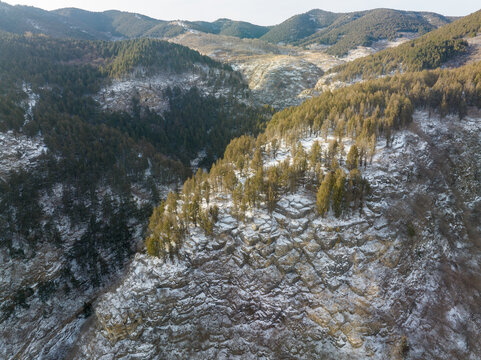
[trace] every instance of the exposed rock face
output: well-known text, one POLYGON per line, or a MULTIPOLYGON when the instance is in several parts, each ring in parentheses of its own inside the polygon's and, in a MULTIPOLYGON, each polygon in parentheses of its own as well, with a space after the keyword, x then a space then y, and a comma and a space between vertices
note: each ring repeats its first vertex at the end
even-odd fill
POLYGON ((217 60, 231 64, 234 68, 243 74, 257 102, 263 104, 268 104, 278 109, 301 104, 307 98, 318 96, 321 92, 334 89, 347 84, 339 81, 333 82, 332 78, 335 74, 323 74, 328 70, 334 67, 377 52, 386 48, 395 47, 418 36, 418 33, 399 33, 397 38, 392 42, 385 39, 374 42, 370 47, 359 47, 350 51, 348 55, 341 58, 326 54, 326 45, 311 45, 307 48, 291 46, 276 45, 257 39, 241 39, 233 37, 201 33, 186 33, 168 40, 196 50, 217 60))
POLYGON ((259 102, 269 104, 276 108, 281 108, 290 106, 298 105, 304 100, 298 96, 303 90, 313 88, 316 84, 319 78, 323 75, 323 71, 315 64, 300 57, 284 55, 278 55, 276 56, 267 56, 252 58, 245 61, 240 61, 235 66, 248 80, 250 89, 259 102))
MULTIPOLYGON (((229 215, 230 200, 219 195, 218 202, 222 204, 220 218, 215 228, 215 236, 207 238, 199 229, 192 229, 181 252, 181 260, 170 262, 137 254, 124 280, 115 290, 104 295, 96 308, 97 320, 77 345, 73 358, 110 359, 179 359, 302 359, 315 358, 338 359, 385 359, 398 358, 477 359, 481 353, 481 317, 479 309, 481 298, 481 182, 481 117, 440 119, 419 111, 409 129, 397 133, 391 149, 380 145, 372 163, 363 170, 373 189, 362 213, 339 219, 329 216, 321 219, 315 212, 315 193, 303 188, 283 198, 271 215, 264 209, 257 209, 244 224, 229 215)), ((309 148, 312 139, 304 139, 303 144, 309 148)))
MULTIPOLYGON (((37 234, 32 230, 27 236, 19 232, 1 233, 0 239, 0 359, 63 359, 79 334, 90 310, 88 304, 96 298, 112 280, 121 276, 123 268, 126 264, 125 256, 121 258, 108 248, 99 246, 91 251, 98 251, 98 262, 102 264, 102 270, 99 278, 100 284, 94 286, 88 276, 91 270, 85 262, 78 263, 71 255, 87 232, 88 222, 77 221, 75 224, 67 214, 64 199, 65 193, 71 189, 71 184, 67 184, 60 178, 39 191, 39 197, 30 199, 25 206, 33 204, 28 210, 34 212, 28 216, 40 216, 40 225, 44 230, 48 227, 57 230, 58 237, 39 243, 35 243, 37 234), (73 277, 76 283, 72 285, 73 277)), ((6 196, 11 196, 6 185, 13 171, 24 171, 26 180, 37 179, 37 173, 42 171, 40 158, 49 151, 40 135, 32 138, 10 132, 0 132, 0 203, 2 211, 8 208, 5 201, 6 196)), ((130 247, 135 249, 137 243, 142 240, 142 230, 146 226, 133 216, 128 226, 132 234, 130 247)), ((148 190, 141 184, 133 184, 134 202, 140 206, 150 200, 148 190)), ((111 195, 115 201, 119 195, 109 186, 100 185, 96 190, 95 198, 100 204, 105 195, 111 195)), ((29 98, 25 121, 31 120, 35 97, 28 92, 29 98)), ((164 196, 177 184, 158 186, 159 193, 164 196)), ((9 220, 13 222, 22 216, 15 213, 16 218, 1 216, 2 226, 9 220)), ((29 181, 25 181, 24 192, 28 194, 29 181)), ((99 216, 98 221, 105 220, 99 216)))
POLYGON ((0 132, 0 179, 6 176, 11 170, 28 169, 35 165, 35 161, 42 153, 48 151, 41 137, 30 138, 13 134, 13 132, 0 132))
MULTIPOLYGON (((98 251, 102 269, 108 268, 108 273, 101 274, 98 285, 94 286, 89 276, 92 271, 88 264, 72 259, 71 254, 78 243, 82 241, 88 231, 86 223, 72 224, 69 218, 62 210, 62 195, 65 189, 60 182, 54 186, 51 195, 45 193, 41 199, 43 214, 56 215, 55 225, 59 230, 58 234, 61 243, 45 243, 32 248, 26 247, 20 238, 12 238, 12 250, 4 246, 0 247, 0 322, 0 359, 62 359, 66 357, 81 332, 82 325, 86 322, 91 311, 91 304, 105 289, 113 281, 121 277, 127 259, 118 259, 112 248, 100 247, 91 251, 98 251), (76 285, 72 286, 71 274, 76 278, 76 285)), ((142 231, 145 225, 133 217, 128 227, 132 232, 132 248, 142 239, 142 231)), ((108 193, 111 189, 104 189, 98 193, 100 202, 104 193, 108 193)), ((163 197, 169 188, 161 188, 163 197)))
POLYGON ((116 79, 102 88, 95 98, 101 105, 104 110, 121 111, 131 112, 133 105, 133 99, 137 100, 139 106, 148 108, 152 111, 160 114, 169 109, 169 100, 164 94, 165 90, 177 87, 183 91, 187 91, 192 88, 196 87, 205 95, 211 95, 216 97, 234 95, 239 99, 245 99, 248 93, 243 89, 236 89, 231 85, 225 84, 225 75, 221 74, 221 70, 198 65, 191 71, 186 71, 181 73, 163 72, 152 75, 146 74, 145 69, 138 68, 131 74, 121 79, 116 79))
POLYGON ((325 71, 334 66, 343 63, 344 61, 326 54, 323 50, 316 49, 306 50, 298 47, 275 45, 256 39, 241 39, 232 37, 198 33, 187 33, 168 40, 196 50, 217 60, 229 63, 244 76, 257 102, 263 104, 268 104, 279 109, 300 104, 306 98, 300 94, 307 89, 312 89, 325 71))
MULTIPOLYGON (((39 179, 32 187, 41 188, 38 196, 33 196, 28 202, 33 204, 27 216, 39 215, 39 229, 44 230, 49 226, 56 235, 43 241, 37 241, 38 235, 32 230, 28 233, 0 234, 0 358, 34 359, 63 359, 70 351, 71 345, 75 342, 88 315, 91 303, 115 280, 122 276, 124 270, 142 240, 147 221, 144 211, 146 206, 152 204, 152 185, 161 197, 165 197, 169 191, 178 186, 179 178, 174 171, 164 171, 165 176, 157 176, 151 186, 147 179, 152 176, 152 166, 148 158, 149 166, 141 176, 130 184, 132 207, 126 218, 127 237, 121 239, 115 238, 109 242, 105 235, 98 239, 88 231, 91 217, 105 229, 112 222, 103 216, 103 202, 106 197, 111 197, 113 210, 117 211, 124 199, 117 188, 107 181, 99 181, 92 195, 79 194, 78 188, 62 178, 50 180, 42 188, 39 179), (71 212, 81 206, 87 211, 93 214, 85 219, 75 219, 71 212), (92 260, 89 264, 84 258, 92 260), (92 246, 83 246, 87 242, 92 246)), ((163 95, 167 88, 179 87, 183 92, 196 87, 203 95, 218 96, 232 96, 241 101, 247 102, 248 89, 231 70, 214 68, 197 64, 191 70, 178 73, 165 71, 152 74, 140 67, 124 78, 115 80, 105 85, 95 97, 104 110, 121 111, 132 111, 134 97, 142 108, 161 113, 168 109, 170 100, 163 95)), ((27 174, 22 181, 41 178, 43 154, 51 154, 41 135, 30 137, 9 132, 0 132, 0 185, 9 182, 13 171, 23 171, 27 174)), ((38 97, 27 83, 23 83, 22 89, 28 97, 20 104, 25 109, 25 123, 32 120, 38 97)), ((0 211, 0 225, 4 225, 3 229, 16 222, 21 215, 15 214, 9 217, 0 211)), ((9 188, 1 186, 0 191, 0 209, 6 209, 5 201, 9 188)), ((201 152, 198 157, 196 167, 205 154, 201 152)), ((127 334, 131 335, 131 330, 125 330, 127 334)))

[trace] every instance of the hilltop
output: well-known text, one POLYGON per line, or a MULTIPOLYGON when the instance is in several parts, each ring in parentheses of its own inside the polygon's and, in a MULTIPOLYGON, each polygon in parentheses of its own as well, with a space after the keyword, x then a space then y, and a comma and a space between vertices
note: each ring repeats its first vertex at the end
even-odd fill
POLYGON ((97 13, 74 8, 66 8, 48 12, 37 8, 24 6, 12 6, 0 2, 0 30, 20 34, 28 32, 56 37, 67 37, 81 39, 99 39, 106 40, 145 37, 171 38, 182 34, 196 32, 252 39, 259 39, 275 44, 287 44, 305 46, 324 46, 329 54, 342 56, 360 46, 369 46, 380 40, 392 40, 417 37, 451 22, 450 18, 434 13, 402 11, 386 9, 378 9, 349 13, 334 13, 316 9, 303 14, 296 15, 275 26, 260 26, 246 22, 227 19, 219 19, 213 22, 176 20, 170 21, 154 19, 144 15, 113 10, 97 13))

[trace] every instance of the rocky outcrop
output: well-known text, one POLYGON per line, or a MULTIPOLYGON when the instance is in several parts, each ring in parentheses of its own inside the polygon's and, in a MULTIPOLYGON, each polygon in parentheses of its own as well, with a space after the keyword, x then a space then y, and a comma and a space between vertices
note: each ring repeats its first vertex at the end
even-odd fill
POLYGON ((206 237, 198 228, 193 228, 181 251, 180 259, 172 262, 137 254, 125 278, 117 288, 103 296, 96 307, 97 320, 77 345, 75 358, 106 359, 122 358, 151 359, 300 359, 315 358, 338 359, 391 359, 402 358, 475 359, 481 352, 480 330, 481 250, 481 188, 479 177, 481 170, 481 120, 477 114, 462 120, 455 118, 440 119, 418 111, 408 130, 398 132, 392 146, 388 149, 381 143, 373 160, 362 172, 373 188, 362 212, 338 219, 330 215, 321 219, 315 212, 315 193, 303 188, 283 198, 272 213, 260 208, 249 214, 245 223, 236 220, 229 213, 230 201, 220 194, 216 201, 222 206, 214 237, 206 237))
POLYGON ((196 50, 217 60, 231 64, 234 69, 239 71, 245 78, 257 103, 270 105, 278 109, 300 104, 308 97, 313 97, 306 89, 313 89, 325 71, 334 66, 345 62, 327 54, 323 50, 315 49, 308 50, 298 47, 275 45, 256 39, 241 39, 232 37, 198 33, 187 33, 168 40, 196 50))
POLYGON ((140 67, 127 76, 112 81, 104 86, 94 98, 100 103, 103 110, 120 111, 132 112, 134 101, 142 108, 147 108, 151 111, 156 113, 161 114, 169 109, 169 99, 165 94, 166 90, 176 87, 185 92, 193 88, 199 89, 202 94, 206 96, 224 97, 235 96, 240 100, 245 102, 248 94, 244 89, 239 89, 231 84, 226 84, 226 79, 231 72, 223 72, 218 69, 205 66, 197 65, 190 71, 185 71, 181 73, 169 72, 161 72, 154 74, 147 74, 146 70, 140 67))

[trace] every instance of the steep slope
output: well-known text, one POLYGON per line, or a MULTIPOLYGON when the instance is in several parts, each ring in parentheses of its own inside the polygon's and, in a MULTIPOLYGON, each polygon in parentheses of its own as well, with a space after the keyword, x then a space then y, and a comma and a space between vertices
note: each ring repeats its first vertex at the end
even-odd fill
MULTIPOLYGON (((251 40, 205 34, 197 31, 183 32, 169 40, 187 46, 216 59, 230 64, 244 75, 257 101, 261 103, 267 103, 278 109, 300 104, 305 99, 317 95, 324 90, 342 85, 333 74, 323 75, 327 71, 338 66, 391 47, 395 47, 418 36, 427 31, 451 21, 437 14, 396 11, 385 9, 378 9, 363 12, 344 14, 337 14, 316 10, 292 18, 278 26, 273 27, 268 33, 259 39, 251 40), (348 56, 341 58, 335 56, 342 47, 342 54, 349 52, 348 56), (308 48, 289 45, 280 45, 281 42, 308 46, 308 48), (297 41, 288 41, 282 36, 294 37, 297 41)), ((424 44, 419 48, 428 53, 437 51, 424 44)), ((454 46, 446 50, 458 53, 463 49, 454 46)), ((371 61, 365 61, 366 72, 374 65, 371 61)), ((388 57, 385 62, 389 63, 388 57)))
POLYGON ((36 34, 44 34, 58 38, 69 38, 97 40, 112 40, 145 37, 170 37, 187 32, 194 31, 231 36, 242 38, 258 38, 265 34, 269 29, 268 27, 260 26, 246 22, 221 19, 211 22, 197 21, 193 22, 185 21, 165 21, 151 18, 144 15, 114 10, 99 12, 92 12, 74 8, 64 8, 52 11, 47 11, 37 8, 25 6, 12 6, 0 1, 0 30, 18 34, 29 32, 36 34))
POLYGON ((53 13, 60 15, 64 21, 87 32, 101 35, 97 39, 133 38, 143 36, 149 30, 160 23, 166 23, 159 20, 148 17, 144 15, 113 10, 99 13, 97 12, 91 12, 74 8, 66 8, 53 11, 53 13))
POLYGON ((193 22, 185 21, 165 21, 151 18, 144 15, 114 10, 99 12, 92 12, 74 8, 65 8, 52 11, 47 11, 37 8, 25 6, 12 6, 0 1, 0 30, 18 34, 29 32, 36 34, 44 34, 58 38, 68 38, 96 40, 109 40, 128 39, 142 37, 170 37, 192 31, 232 36, 243 38, 259 38, 267 32, 270 28, 245 22, 226 19, 221 19, 211 22, 197 21, 193 22))
POLYGON ((191 22, 192 29, 203 32, 228 36, 232 36, 240 38, 258 38, 262 36, 269 31, 268 27, 256 25, 246 22, 239 21, 235 21, 228 19, 219 19, 211 23, 201 21, 191 22))
MULTIPOLYGON (((396 45, 418 36, 422 33, 437 27, 449 20, 437 14, 406 12, 383 9, 344 14, 338 14, 317 10, 295 16, 280 25, 272 27, 264 27, 244 22, 222 19, 210 23, 201 21, 161 21, 137 14, 115 11, 96 13, 72 8, 62 9, 51 12, 30 8, 47 16, 51 24, 59 23, 64 31, 59 32, 35 30, 34 33, 43 33, 55 37, 73 37, 107 39, 120 39, 144 37, 153 38, 161 38, 190 47, 219 61, 226 61, 242 73, 252 92, 254 101, 260 104, 267 104, 279 109, 294 105, 299 105, 303 100, 319 93, 322 89, 330 86, 331 76, 321 79, 325 71, 333 67, 396 45), (339 55, 349 52, 348 56, 341 59, 333 55, 339 55), (307 46, 310 48, 295 47, 291 44, 307 46), (289 43, 289 46, 278 45, 278 43, 289 43), (80 36, 75 35, 72 31, 80 32, 80 36), (69 29, 63 29, 68 25, 69 29)), ((23 34, 26 30, 22 28, 15 31, 23 34)))
POLYGON ((313 44, 331 45, 325 50, 330 54, 341 56, 347 54, 349 50, 355 49, 359 46, 371 46, 374 42, 385 39, 392 41, 399 37, 419 36, 424 34, 450 22, 448 19, 438 14, 410 12, 386 9, 377 9, 369 11, 342 15, 331 25, 326 29, 320 30, 306 39, 302 40, 302 44, 306 45, 313 44))
POLYGON ((228 19, 219 19, 213 22, 197 21, 193 22, 185 21, 162 22, 149 30, 144 35, 149 37, 170 38, 183 34, 195 33, 214 34, 226 36, 231 36, 243 39, 246 38, 258 38, 268 31, 267 27, 260 26, 245 22, 235 21, 228 19))
POLYGON ((303 14, 293 16, 281 24, 270 27, 256 25, 246 22, 227 19, 219 19, 213 22, 197 21, 166 21, 154 19, 143 15, 113 10, 102 12, 91 12, 74 8, 65 8, 49 12, 38 8, 21 6, 11 6, 5 3, 0 3, 0 30, 20 34, 27 32, 40 33, 59 38, 93 39, 112 40, 143 37, 169 38, 188 33, 197 32, 244 38, 259 38, 270 43, 274 43, 316 46, 321 45, 330 54, 338 56, 344 55, 360 46, 370 46, 376 41, 416 37, 450 22, 450 19, 437 14, 401 11, 386 9, 378 9, 353 13, 339 14, 316 9, 303 14))
POLYGON ((117 11, 113 10, 100 13, 96 12, 91 12, 74 8, 68 8, 51 11, 46 11, 39 8, 27 6, 12 6, 6 3, 0 2, 0 30, 17 34, 23 34, 27 32, 35 34, 43 34, 57 38, 69 38, 93 40, 114 40, 122 38, 134 38, 142 36, 149 30, 160 23, 167 23, 138 14, 117 11))
POLYGON ((12 6, 0 1, 0 30, 12 33, 21 34, 28 32, 35 34, 45 34, 56 37, 68 37, 82 39, 96 39, 94 38, 105 39, 100 33, 94 32, 89 32, 90 29, 71 26, 65 19, 58 15, 41 9, 27 6, 12 6))
POLYGON ((481 281, 481 222, 480 149, 481 113, 475 107, 466 115, 459 102, 481 106, 478 88, 481 63, 455 72, 439 71, 423 77, 417 74, 380 80, 337 91, 275 116, 265 133, 256 139, 242 138, 236 140, 227 148, 224 161, 216 164, 209 174, 199 173, 185 184, 179 196, 172 195, 152 216, 146 250, 160 258, 138 254, 120 286, 103 296, 96 309, 97 321, 77 347, 77 356, 93 358, 106 356, 153 358, 305 358, 360 359, 413 358, 462 359, 481 353, 479 308, 481 281), (396 96, 417 81, 424 92, 408 94, 413 105, 427 104, 431 109, 403 109, 407 103, 396 96), (370 132, 385 137, 370 145, 366 143, 370 132), (359 180, 358 172, 370 186, 367 192, 355 190, 365 182, 359 180), (332 184, 325 211, 324 184, 332 184), (393 113, 400 131, 388 130, 393 113), (459 116, 439 116, 436 112, 461 111, 459 116), (357 106, 362 106, 364 118, 350 112, 357 106), (194 220, 191 206, 201 208, 199 218, 194 220), (463 84, 456 92, 445 85, 463 84), (342 173, 350 170, 348 180, 342 173))
POLYGON ((254 98, 258 103, 271 105, 278 109, 300 104, 304 99, 302 91, 313 88, 321 76, 332 67, 344 62, 319 50, 312 50, 276 45, 257 39, 240 39, 220 35, 197 33, 186 33, 168 40, 196 50, 203 54, 220 61, 228 63, 235 69, 242 73, 248 84, 254 98))
POLYGON ((143 236, 152 207, 190 173, 190 161, 197 159, 196 166, 208 166, 224 149, 230 138, 248 132, 258 132, 269 115, 269 109, 258 109, 250 106, 241 76, 228 67, 181 46, 156 40, 138 40, 111 43, 61 40, 31 36, 2 35, 0 39, 0 80, 2 84, 0 100, 0 340, 0 358, 64 358, 92 310, 91 304, 102 290, 120 276, 143 236), (157 108, 157 102, 166 102, 165 107, 157 108))
POLYGON ((312 10, 304 14, 297 15, 274 27, 260 39, 274 43, 305 45, 325 45, 327 53, 338 56, 344 55, 360 46, 370 46, 373 42, 386 39, 391 40, 411 34, 418 36, 451 22, 447 17, 432 13, 411 12, 385 9, 375 9, 367 11, 348 13, 332 13, 320 10, 312 10))
POLYGON ((316 9, 303 14, 293 16, 280 24, 275 26, 267 33, 261 37, 261 39, 272 43, 282 43, 286 44, 295 42, 308 37, 318 31, 331 25, 341 14, 333 13, 316 9))
POLYGON ((369 57, 358 59, 350 63, 341 65, 331 71, 337 73, 336 78, 345 81, 362 78, 369 78, 391 74, 397 71, 419 71, 425 69, 433 69, 441 66, 450 60, 466 53, 470 51, 469 44, 465 39, 476 37, 480 31, 481 25, 481 10, 470 15, 466 16, 410 42, 401 45, 395 48, 384 50, 369 57))

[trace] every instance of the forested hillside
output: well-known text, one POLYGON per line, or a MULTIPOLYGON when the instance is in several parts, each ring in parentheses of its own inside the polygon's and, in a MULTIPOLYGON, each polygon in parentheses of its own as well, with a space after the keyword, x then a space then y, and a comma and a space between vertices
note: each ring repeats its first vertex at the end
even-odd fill
POLYGON ((418 36, 451 22, 448 18, 432 13, 411 12, 386 9, 375 9, 366 11, 347 13, 332 13, 320 10, 313 10, 304 14, 297 15, 274 27, 260 39, 270 42, 307 46, 308 45, 325 45, 327 53, 338 56, 346 55, 348 51, 361 46, 370 46, 376 41, 383 39, 394 40, 406 32, 418 36))
POLYGON ((436 14, 409 12, 386 9, 376 9, 369 11, 344 15, 336 20, 333 24, 326 29, 320 31, 306 39, 302 40, 302 44, 320 44, 331 45, 327 50, 328 53, 339 56, 345 55, 349 50, 354 49, 358 46, 371 46, 373 42, 383 39, 387 39, 393 41, 403 33, 413 34, 415 36, 419 36, 424 34, 450 22, 447 18, 436 14))
MULTIPOLYGON (((133 253, 145 229, 154 204, 158 203, 169 188, 174 188, 191 173, 191 162, 200 153, 204 153, 195 166, 209 166, 223 152, 230 139, 245 133, 255 134, 263 130, 272 113, 269 107, 260 108, 253 106, 248 99, 249 92, 240 75, 227 66, 179 45, 148 39, 113 42, 95 42, 79 40, 59 40, 43 36, 29 35, 24 36, 0 33, 0 145, 2 149, 0 164, 0 251, 3 261, 0 303, 2 324, 15 324, 17 312, 28 311, 29 316, 37 316, 46 302, 54 301, 57 305, 43 321, 45 327, 34 329, 35 319, 25 320, 21 326, 40 342, 47 341, 42 335, 33 333, 61 323, 76 312, 82 312, 83 301, 88 302, 96 291, 120 273, 127 260, 133 253), (148 84, 151 79, 164 77, 173 79, 186 77, 193 80, 183 87, 165 86, 156 95, 168 104, 163 111, 156 111, 142 102, 133 89, 132 96, 126 99, 126 111, 104 108, 99 92, 112 83, 137 80, 148 84), (27 272, 9 272, 10 267, 19 265, 27 272)), ((69 322, 66 328, 57 329, 52 333, 58 335, 79 322, 69 322)), ((118 95, 112 90, 109 94, 114 100, 118 95)), ((21 345, 17 340, 11 340, 12 345, 21 345)), ((19 333, 12 332, 9 336, 16 337, 19 333)))
POLYGON ((209 172, 199 171, 177 192, 171 192, 151 216, 145 254, 138 254, 122 282, 102 297, 96 309, 97 321, 79 347, 80 356, 111 355, 122 351, 129 356, 202 359, 206 357, 287 358, 386 359, 418 358, 459 359, 481 353, 480 320, 476 315, 480 299, 481 173, 480 149, 481 62, 453 70, 440 69, 394 75, 327 92, 296 107, 277 113, 259 137, 243 136, 233 140, 209 172))
POLYGON ((478 338, 481 322, 470 316, 479 304, 479 250, 481 201, 479 123, 481 104, 481 62, 449 70, 442 66, 468 49, 466 38, 480 34, 481 11, 453 22, 441 15, 381 9, 343 14, 312 10, 271 28, 222 18, 214 22, 162 21, 138 14, 115 11, 96 13, 71 8, 49 11, 0 3, 0 358, 152 358, 374 358, 428 357, 450 360, 481 349, 478 338), (334 68, 328 75, 323 71, 351 57, 340 58, 359 46, 370 46, 380 39, 395 40, 401 34, 414 37, 428 32, 416 40, 334 68), (203 53, 241 59, 230 66, 181 45, 159 39, 188 33, 200 43, 224 41, 232 48, 224 54, 213 44, 203 53), (295 97, 297 103, 313 95, 317 80, 321 77, 336 84, 298 106, 286 108, 283 96, 295 97), (256 92, 239 71, 243 62, 255 85, 269 84, 271 92, 256 92), (440 351, 429 345, 441 338, 440 351))
POLYGON ((386 9, 378 9, 348 13, 334 13, 316 9, 303 14, 296 15, 275 26, 260 26, 246 22, 227 19, 219 19, 213 22, 199 21, 172 21, 158 20, 143 15, 113 10, 97 13, 74 8, 65 8, 49 12, 37 8, 21 6, 11 6, 0 1, 0 30, 20 34, 27 32, 47 35, 58 38, 113 40, 146 37, 170 38, 189 32, 196 32, 262 40, 276 44, 280 43, 301 46, 321 45, 326 47, 326 53, 341 57, 359 46, 371 46, 374 42, 384 39, 393 40, 400 36, 416 37, 449 23, 451 19, 435 13, 402 11, 386 9))
POLYGON ((169 38, 188 31, 194 31, 231 36, 242 38, 259 38, 269 31, 269 27, 261 26, 246 22, 227 19, 219 19, 213 22, 197 21, 166 21, 156 19, 143 15, 113 10, 101 12, 92 12, 74 8, 65 8, 52 11, 47 11, 37 8, 25 6, 13 6, 0 2, 0 29, 12 33, 22 34, 29 32, 36 34, 44 34, 58 38, 64 38, 108 40, 125 39, 143 37, 150 37, 169 38))
POLYGON ((338 217, 362 209, 364 200, 369 192, 369 185, 362 177, 361 166, 373 160, 378 139, 383 136, 388 147, 392 144, 396 130, 405 128, 412 120, 413 110, 421 108, 436 111, 443 117, 453 112, 463 119, 469 106, 481 108, 481 63, 453 71, 443 70, 416 72, 366 82, 323 94, 319 97, 307 101, 301 106, 287 109, 274 115, 265 132, 257 137, 243 137, 233 140, 227 148, 223 159, 217 162, 209 173, 199 172, 185 183, 181 193, 177 194, 171 193, 166 202, 154 210, 149 226, 150 232, 146 245, 151 255, 172 256, 178 251, 191 226, 200 225, 207 236, 211 234, 217 218, 218 210, 215 205, 211 206, 209 199, 219 192, 226 192, 232 200, 232 216, 241 220, 245 218, 246 211, 255 211, 256 206, 273 210, 280 199, 300 186, 317 191, 317 210, 320 217, 331 211, 338 217), (266 166, 262 158, 275 156, 277 147, 282 140, 293 148, 289 157, 276 166, 266 166), (330 141, 329 148, 323 151, 319 145, 314 144, 310 153, 305 152, 298 140, 307 137, 321 137, 325 139, 333 135, 335 140, 330 141), (354 142, 345 158, 343 139, 350 139, 354 142))
POLYGON ((419 71, 425 69, 434 69, 440 67, 450 59, 460 54, 463 54, 467 49, 466 37, 474 37, 480 32, 481 26, 481 10, 440 28, 410 42, 401 45, 395 48, 387 49, 365 58, 358 59, 350 63, 345 64, 331 70, 332 72, 338 73, 336 77, 343 81, 347 81, 355 79, 359 77, 365 78, 369 78, 391 74, 398 71, 404 72, 411 71, 419 71))
POLYGON ((27 6, 12 6, 4 2, 0 2, 0 30, 6 31, 11 33, 22 34, 29 32, 38 34, 42 33, 55 37, 67 37, 81 39, 105 39, 104 35, 97 33, 89 33, 79 28, 70 26, 61 16, 38 8, 27 6))
POLYGON ((285 21, 271 28, 269 32, 262 36, 261 39, 272 43, 294 43, 311 35, 323 28, 326 28, 334 23, 341 15, 334 13, 315 9, 303 14, 293 16, 285 21))
MULTIPOLYGON (((269 110, 257 110, 237 101, 235 97, 225 98, 206 95, 194 88, 187 92, 174 88, 164 94, 169 101, 169 110, 163 114, 155 113, 135 102, 131 112, 102 112, 92 97, 108 79, 126 76, 138 66, 147 69, 147 75, 161 72, 180 73, 196 66, 204 66, 221 70, 228 75, 233 72, 229 68, 184 47, 155 40, 144 40, 109 43, 60 40, 31 36, 26 37, 4 34, 0 38, 2 51, 0 55, 0 76, 3 94, 0 100, 0 129, 30 136, 42 135, 48 150, 43 161, 49 166, 40 167, 35 183, 44 185, 47 190, 57 179, 70 184, 83 199, 86 191, 94 191, 100 183, 117 186, 129 198, 131 184, 140 181, 147 184, 176 182, 187 174, 189 162, 200 150, 207 149, 207 162, 221 154, 229 139, 243 133, 260 131, 269 110), (18 86, 24 83, 38 96, 38 102, 27 119, 21 104, 26 95, 18 86), (150 178, 143 178, 146 171, 150 173, 150 178)), ((16 223, 26 235, 33 225, 27 215, 32 210, 4 194, 2 217, 8 216, 10 209, 17 208, 16 212, 25 212, 25 224, 16 223)), ((32 187, 31 193, 23 193, 24 201, 35 201, 41 188, 32 187)), ((243 88, 241 80, 228 77, 234 93, 236 88, 243 88)), ((87 220, 92 209, 85 205, 82 219, 87 220)), ((6 239, 1 243, 11 246, 7 232, 2 232, 6 239)), ((38 235, 35 242, 48 241, 48 237, 38 235)), ((7 220, 3 225, 14 223, 7 220)))

